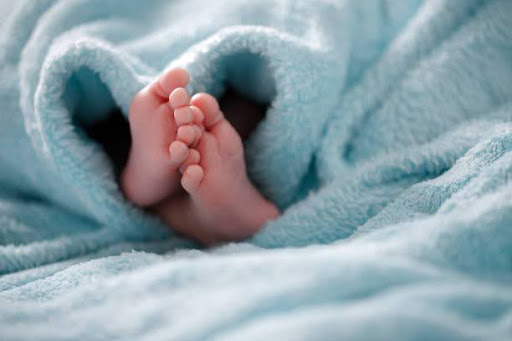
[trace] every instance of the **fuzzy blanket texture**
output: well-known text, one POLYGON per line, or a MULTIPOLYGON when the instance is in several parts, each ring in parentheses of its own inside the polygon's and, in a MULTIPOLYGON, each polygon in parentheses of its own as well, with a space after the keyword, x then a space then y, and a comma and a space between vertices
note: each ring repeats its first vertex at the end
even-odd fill
POLYGON ((153 340, 247 339, 318 340, 512 340, 512 0, 221 0, 217 1, 117 0, 51 0, 1 1, 0 6, 0 269, 0 340, 148 339, 153 340), (246 153, 250 176, 263 193, 279 205, 284 214, 248 241, 205 250, 173 233, 158 220, 127 202, 119 191, 113 164, 101 145, 87 134, 87 128, 119 109, 126 118, 132 96, 167 68, 180 65, 191 73, 190 91, 208 91, 219 97, 229 87, 251 100, 269 104, 267 115, 247 142, 246 153))

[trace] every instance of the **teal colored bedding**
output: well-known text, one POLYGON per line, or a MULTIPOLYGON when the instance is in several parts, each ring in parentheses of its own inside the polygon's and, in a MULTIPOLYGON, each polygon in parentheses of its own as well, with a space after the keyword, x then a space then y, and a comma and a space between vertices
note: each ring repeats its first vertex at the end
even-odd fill
POLYGON ((13 5, 1 0, 0 9, 7 11, 0 27, 0 340, 142 339, 167 340, 229 339, 338 340, 512 340, 512 0, 303 1, 279 0, 168 1, 102 0, 25 1, 13 5), (270 104, 266 116, 246 143, 249 176, 263 193, 281 208, 283 215, 247 241, 206 249, 176 235, 158 220, 127 202, 119 190, 114 164, 101 145, 87 134, 87 128, 109 117, 117 109, 126 117, 132 96, 165 69, 175 66, 185 67, 191 74, 190 91, 207 91, 219 97, 229 88, 256 102, 270 104))

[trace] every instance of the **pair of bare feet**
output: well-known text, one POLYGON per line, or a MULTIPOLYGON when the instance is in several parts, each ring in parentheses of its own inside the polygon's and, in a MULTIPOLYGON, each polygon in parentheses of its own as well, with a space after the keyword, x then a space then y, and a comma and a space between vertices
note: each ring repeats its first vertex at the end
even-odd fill
POLYGON ((269 220, 277 218, 279 214, 277 208, 260 194, 247 177, 242 141, 237 131, 225 118, 215 98, 207 93, 196 94, 191 99, 185 89, 189 81, 189 75, 185 70, 177 68, 164 73, 154 82, 139 92, 132 101, 129 116, 132 144, 128 161, 121 178, 121 186, 126 197, 139 206, 150 208, 178 233, 209 245, 220 242, 242 240, 254 234, 269 220))

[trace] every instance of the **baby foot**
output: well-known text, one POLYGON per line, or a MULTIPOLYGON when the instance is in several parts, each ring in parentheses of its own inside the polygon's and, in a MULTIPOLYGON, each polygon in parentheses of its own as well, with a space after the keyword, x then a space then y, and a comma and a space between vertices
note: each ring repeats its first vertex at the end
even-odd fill
POLYGON ((204 113, 204 125, 206 129, 198 145, 200 161, 194 164, 189 164, 182 168, 183 175, 181 181, 183 187, 189 195, 185 195, 172 198, 159 205, 157 209, 163 219, 179 233, 196 239, 203 243, 208 244, 224 241, 242 240, 256 233, 268 220, 277 218, 279 213, 276 207, 264 198, 251 183, 247 176, 242 143, 240 136, 230 123, 224 118, 215 98, 207 94, 198 94, 192 98, 192 104, 204 113))
POLYGON ((128 199, 141 206, 148 206, 153 205, 181 190, 180 182, 181 176, 178 170, 180 166, 193 164, 199 162, 199 153, 189 148, 197 144, 202 133, 202 122, 204 118, 200 109, 190 105, 190 99, 185 89, 189 80, 189 74, 184 69, 172 69, 162 75, 154 82, 139 92, 134 98, 131 105, 129 116, 132 144, 127 164, 122 174, 121 183, 122 190, 128 199))

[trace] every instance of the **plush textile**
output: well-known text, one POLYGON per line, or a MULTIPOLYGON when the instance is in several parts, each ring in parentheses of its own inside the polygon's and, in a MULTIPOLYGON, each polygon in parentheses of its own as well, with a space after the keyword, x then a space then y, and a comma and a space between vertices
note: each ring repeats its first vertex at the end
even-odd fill
POLYGON ((70 340, 75 339, 254 339, 439 340, 512 338, 512 31, 512 1, 442 0, 296 1, 292 0, 152 1, 118 0, 31 0, 0 4, 0 120, 0 339, 70 340), (97 140, 88 136, 88 127, 109 117, 118 108, 126 118, 132 96, 167 68, 180 65, 191 73, 190 91, 208 91, 220 97, 228 87, 251 100, 270 105, 265 118, 246 143, 249 175, 261 191, 280 206, 283 214, 248 241, 207 250, 174 235, 162 223, 125 201, 118 187, 113 163, 97 140))

